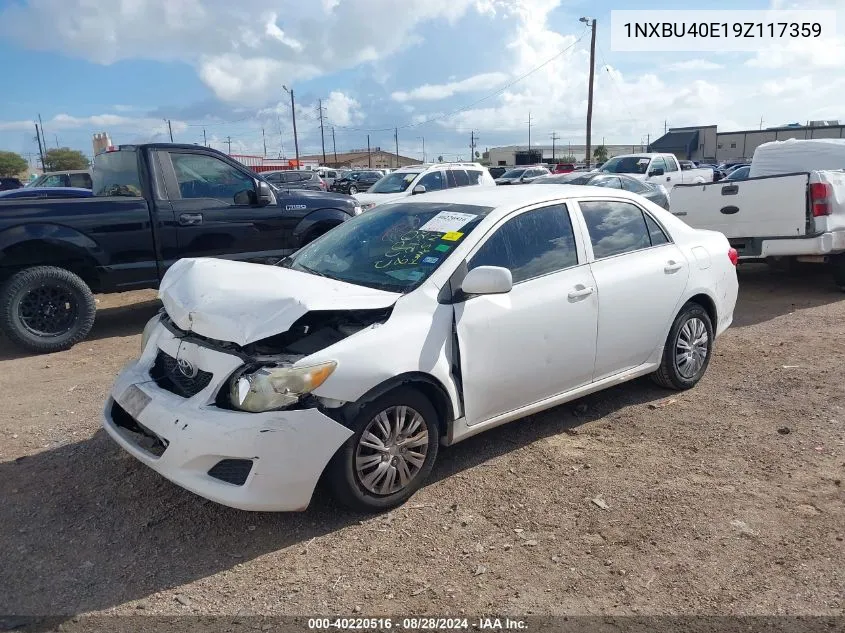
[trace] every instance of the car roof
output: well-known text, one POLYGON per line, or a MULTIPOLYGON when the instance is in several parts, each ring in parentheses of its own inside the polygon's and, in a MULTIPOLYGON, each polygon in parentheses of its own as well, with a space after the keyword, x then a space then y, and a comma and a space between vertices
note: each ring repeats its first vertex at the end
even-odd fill
POLYGON ((85 169, 83 170, 63 170, 46 172, 41 175, 45 176, 53 175, 74 174, 89 174, 91 170, 85 169))
MULTIPOLYGON (((582 198, 586 196, 596 196, 635 200, 642 200, 641 196, 623 190, 581 185, 553 184, 531 184, 517 187, 472 187, 448 189, 418 195, 413 197, 414 202, 448 203, 491 207, 504 213, 520 208, 540 203, 571 198, 582 198)), ((384 204, 398 204, 409 201, 408 196, 384 204)))

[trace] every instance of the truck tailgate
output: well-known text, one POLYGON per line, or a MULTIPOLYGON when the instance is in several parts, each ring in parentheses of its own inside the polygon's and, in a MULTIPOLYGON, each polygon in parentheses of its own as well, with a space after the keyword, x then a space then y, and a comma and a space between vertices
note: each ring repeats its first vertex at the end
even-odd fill
POLYGON ((673 188, 671 195, 671 212, 692 227, 719 231, 729 238, 767 237, 797 237, 806 235, 809 174, 801 173, 752 179, 740 181, 723 181, 701 185, 684 185, 673 188))

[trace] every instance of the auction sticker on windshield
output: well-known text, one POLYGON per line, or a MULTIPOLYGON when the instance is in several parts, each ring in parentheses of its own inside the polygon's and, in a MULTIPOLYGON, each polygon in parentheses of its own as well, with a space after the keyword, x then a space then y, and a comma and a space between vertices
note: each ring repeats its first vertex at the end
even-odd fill
POLYGON ((454 241, 460 238, 462 234, 457 232, 469 222, 477 217, 477 215, 464 213, 441 211, 422 226, 419 230, 429 232, 442 233, 453 236, 457 233, 456 237, 443 238, 454 241))

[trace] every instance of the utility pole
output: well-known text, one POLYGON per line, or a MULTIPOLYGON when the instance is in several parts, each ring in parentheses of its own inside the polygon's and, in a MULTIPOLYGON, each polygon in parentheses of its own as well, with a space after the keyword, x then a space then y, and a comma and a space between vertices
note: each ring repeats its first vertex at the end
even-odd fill
POLYGON ((169 119, 166 119, 166 121, 168 125, 170 141, 172 142, 174 141, 173 136, 171 122, 169 119))
POLYGON ((594 77, 596 37, 596 19, 583 17, 579 20, 592 27, 591 37, 589 79, 588 92, 588 104, 586 133, 585 164, 589 169, 591 162, 591 134, 593 101, 594 77))
POLYGON ((471 151, 470 162, 473 162, 475 159, 475 153, 476 141, 479 138, 474 135, 474 130, 471 130, 471 142, 470 147, 471 151))
POLYGON ((425 139, 422 135, 420 138, 422 142, 423 162, 424 163, 426 163, 427 159, 427 157, 425 147, 425 139))
POLYGON ((666 134, 668 130, 668 121, 666 120, 664 120, 664 134, 666 134))
POLYGON ((232 137, 228 136, 226 141, 228 146, 228 154, 231 155, 231 138, 232 137))
POLYGON ((59 142, 57 134, 54 135, 56 145, 57 150, 59 147, 59 142))
POLYGON ((204 143, 203 143, 205 147, 208 147, 206 134, 206 130, 207 129, 203 128, 203 135, 204 143))
POLYGON ((395 146, 396 154, 396 165, 397 169, 400 165, 399 164, 399 159, 398 138, 398 128, 395 128, 394 131, 395 146))
POLYGON ((265 133, 265 130, 262 126, 262 136, 264 153, 263 154, 264 158, 268 157, 267 156, 267 149, 265 133))
POLYGON ((557 132, 553 132, 551 135, 552 145, 552 159, 554 163, 556 160, 555 147, 555 143, 560 137, 555 133, 557 132))
POLYGON ((46 137, 44 132, 43 123, 39 112, 38 116, 40 132, 40 144, 43 145, 44 154, 48 153, 48 146, 46 141, 46 137))
POLYGON ((367 152, 368 164, 368 168, 372 168, 371 160, 370 141, 370 136, 368 133, 367 138, 367 152))
POLYGON ((650 150, 650 133, 647 133, 647 142, 646 151, 649 152, 650 150))
POLYGON ((531 134, 532 120, 531 113, 529 110, 528 122, 527 120, 528 128, 528 141, 529 161, 531 157, 530 151, 531 153, 531 134))
POLYGON ((299 159, 298 138, 297 133, 295 113, 295 102, 294 91, 290 89, 283 85, 283 89, 288 92, 289 92, 291 100, 291 105, 292 123, 294 135, 295 148, 296 164, 297 168, 300 168, 299 159))
POLYGON ((321 139, 322 149, 323 164, 325 165, 326 161, 325 146, 324 132, 323 117, 323 113, 322 100, 320 99, 318 103, 320 122, 321 139))
POLYGON ((763 121, 763 117, 761 116, 760 120, 759 129, 762 130, 763 121))
POLYGON ((333 145, 334 161, 334 167, 337 168, 338 166, 337 162, 338 163, 336 147, 335 134, 335 129, 333 125, 332 127, 332 141, 333 145))
POLYGON ((41 163, 42 171, 46 171, 45 161, 44 156, 44 151, 42 147, 40 131, 38 123, 35 123, 36 135, 36 139, 38 144, 41 163))

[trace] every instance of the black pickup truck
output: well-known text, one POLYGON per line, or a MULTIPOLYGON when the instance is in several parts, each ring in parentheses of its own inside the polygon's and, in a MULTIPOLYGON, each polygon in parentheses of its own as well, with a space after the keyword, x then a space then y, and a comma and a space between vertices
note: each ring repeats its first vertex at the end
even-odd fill
POLYGON ((354 198, 339 194, 274 188, 252 171, 220 152, 197 145, 146 144, 122 146, 96 156, 93 167, 93 198, 9 200, 0 204, 0 328, 10 340, 34 352, 50 352, 66 349, 85 338, 93 325, 96 310, 93 294, 157 287, 166 269, 181 257, 215 257, 268 263, 276 261, 362 211, 354 198))

